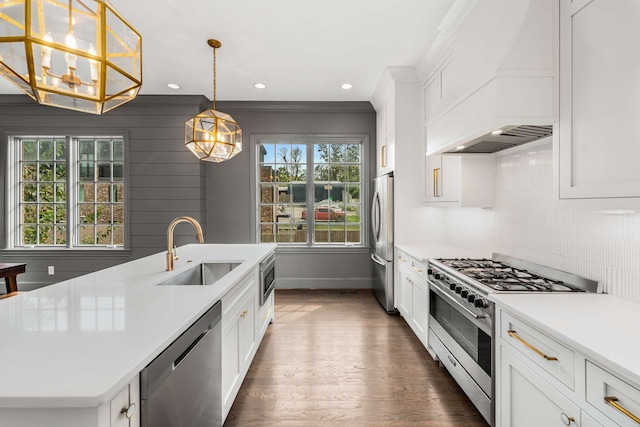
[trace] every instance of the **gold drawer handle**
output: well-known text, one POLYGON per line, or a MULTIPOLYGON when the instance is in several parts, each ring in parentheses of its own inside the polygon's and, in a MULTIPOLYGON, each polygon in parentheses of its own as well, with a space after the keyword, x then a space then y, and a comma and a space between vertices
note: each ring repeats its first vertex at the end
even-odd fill
POLYGON ((424 272, 423 271, 423 270, 416 267, 415 267, 413 263, 412 262, 411 267, 412 269, 420 273, 424 272))
POLYGON ((267 313, 266 314, 262 319, 263 320, 267 320, 270 316, 273 306, 270 306, 267 313))
POLYGON ((397 259, 403 262, 407 262, 407 260, 403 258, 401 257, 403 256, 398 255, 397 259))
POLYGON ((605 396, 604 398, 605 402, 625 415, 630 418, 635 422, 640 424, 640 418, 635 415, 625 408, 618 403, 618 398, 614 396, 605 396))
POLYGON ((245 318, 248 312, 248 310, 244 310, 241 314, 240 316, 241 318, 245 318))
POLYGON ((507 330, 508 334, 513 338, 517 340, 536 353, 545 359, 549 361, 558 361, 558 358, 550 356, 547 355, 525 340, 519 336, 515 330, 507 330))

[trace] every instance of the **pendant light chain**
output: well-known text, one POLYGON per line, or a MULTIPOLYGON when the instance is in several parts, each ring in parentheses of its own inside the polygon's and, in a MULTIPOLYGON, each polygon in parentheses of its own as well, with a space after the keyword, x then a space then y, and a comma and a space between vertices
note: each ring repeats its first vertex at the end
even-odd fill
POLYGON ((213 74, 214 78, 213 83, 213 109, 216 110, 216 49, 214 46, 213 51, 213 74))

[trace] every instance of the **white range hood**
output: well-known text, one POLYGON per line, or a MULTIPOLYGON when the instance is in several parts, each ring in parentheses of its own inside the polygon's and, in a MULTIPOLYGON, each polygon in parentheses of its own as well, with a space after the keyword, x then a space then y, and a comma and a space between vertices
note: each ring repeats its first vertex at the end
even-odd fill
POLYGON ((511 46, 500 65, 482 85, 456 102, 446 111, 427 124, 427 154, 449 152, 492 153, 551 135, 554 120, 553 97, 553 0, 530 0, 529 6, 511 46), (501 129, 503 134, 497 135, 492 132, 501 129))

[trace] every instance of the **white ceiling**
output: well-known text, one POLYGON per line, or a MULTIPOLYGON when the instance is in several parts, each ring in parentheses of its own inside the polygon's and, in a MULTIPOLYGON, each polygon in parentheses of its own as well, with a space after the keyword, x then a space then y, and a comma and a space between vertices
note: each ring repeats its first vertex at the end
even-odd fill
MULTIPOLYGON (((204 95, 211 99, 213 89, 212 50, 206 43, 211 37, 220 40, 223 46, 217 50, 217 100, 314 101, 369 101, 387 66, 416 66, 438 34, 437 28, 453 0, 198 0, 111 0, 112 5, 141 33, 143 40, 143 85, 140 94, 191 94, 204 95), (353 84, 353 89, 347 91, 339 88, 344 81, 353 84), (265 83, 267 88, 259 91, 253 87, 256 82, 265 83), (179 90, 169 89, 166 84, 172 82, 182 86, 179 90)), ((6 80, 1 78, 0 93, 21 93, 6 80)))

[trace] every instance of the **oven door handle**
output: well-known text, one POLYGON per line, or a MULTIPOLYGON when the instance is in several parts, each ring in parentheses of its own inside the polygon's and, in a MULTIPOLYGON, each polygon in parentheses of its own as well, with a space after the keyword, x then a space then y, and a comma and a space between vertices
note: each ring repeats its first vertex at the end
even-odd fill
MULTIPOLYGON (((476 319, 482 319, 488 317, 487 315, 481 314, 479 315, 470 310, 454 298, 451 296, 441 291, 437 294, 442 297, 446 297, 448 300, 467 313, 476 319)), ((438 288, 433 288, 436 289, 438 288)))

